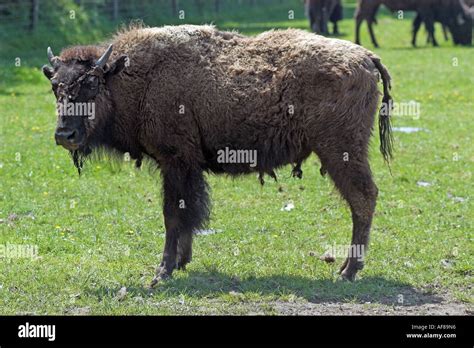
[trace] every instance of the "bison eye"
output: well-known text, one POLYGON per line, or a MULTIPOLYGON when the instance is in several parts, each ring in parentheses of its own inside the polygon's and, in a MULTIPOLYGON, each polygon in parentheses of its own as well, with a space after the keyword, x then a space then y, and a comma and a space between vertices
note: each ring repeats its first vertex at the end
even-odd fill
POLYGON ((94 90, 97 89, 98 85, 98 79, 94 77, 91 77, 87 79, 87 85, 89 88, 94 90))

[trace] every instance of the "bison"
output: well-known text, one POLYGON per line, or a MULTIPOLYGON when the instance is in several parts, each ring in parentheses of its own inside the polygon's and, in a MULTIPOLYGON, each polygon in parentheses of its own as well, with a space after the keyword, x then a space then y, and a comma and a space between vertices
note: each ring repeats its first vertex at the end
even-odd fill
POLYGON ((339 32, 337 22, 343 19, 343 8, 340 0, 305 0, 305 4, 306 12, 309 18, 311 30, 316 33, 325 35, 329 34, 328 23, 330 20, 333 24, 333 34, 338 36, 339 32))
MULTIPOLYGON (((454 28, 453 39, 454 43, 466 45, 470 44, 472 40, 472 33, 468 26, 472 26, 473 20, 471 9, 470 11, 468 0, 455 1, 451 0, 444 0, 432 8, 434 22, 438 22, 441 23, 445 40, 448 40, 448 28, 454 28)), ((419 29, 423 21, 422 15, 419 12, 413 22, 413 28, 412 45, 416 48, 416 37, 419 29)), ((428 30, 428 42, 431 42, 435 47, 438 46, 434 33, 434 26, 432 31, 428 30)), ((425 24, 428 28, 426 21, 425 24)))
MULTIPOLYGON (((328 173, 351 209, 353 225, 351 248, 367 247, 378 191, 372 177, 368 159, 369 142, 379 101, 378 80, 383 81, 383 103, 379 117, 380 148, 385 160, 390 160, 392 152, 390 114, 392 99, 389 93, 391 77, 378 56, 361 47, 346 41, 331 39, 294 29, 265 32, 255 37, 246 37, 234 32, 222 32, 211 26, 182 25, 157 28, 135 27, 120 31, 105 45, 76 46, 64 49, 58 57, 48 48, 49 65, 42 68, 50 82, 58 104, 95 103, 95 117, 58 113, 55 142, 71 152, 76 167, 80 170, 87 155, 98 148, 125 153, 140 161, 144 155, 159 164, 163 186, 163 209, 166 237, 162 259, 152 284, 171 276, 174 269, 183 269, 191 261, 193 232, 203 226, 209 218, 210 207, 205 173, 238 175, 251 173, 270 174, 277 168, 292 163, 297 169, 310 154, 316 153, 322 163, 322 173, 328 173), (255 161, 236 161, 221 155, 230 151, 257 154, 255 161)), ((342 278, 352 280, 363 265, 360 255, 349 254, 340 270, 342 278)))
POLYGON ((415 11, 419 16, 414 23, 414 36, 412 42, 414 44, 416 40, 416 32, 423 21, 429 33, 430 40, 435 44, 434 33, 434 21, 438 20, 450 30, 455 44, 470 45, 472 41, 472 18, 463 0, 358 0, 358 6, 355 13, 356 25, 356 33, 355 42, 360 45, 360 26, 365 19, 368 24, 369 33, 374 46, 379 48, 373 29, 373 24, 377 22, 375 16, 381 4, 383 4, 392 11, 415 11))

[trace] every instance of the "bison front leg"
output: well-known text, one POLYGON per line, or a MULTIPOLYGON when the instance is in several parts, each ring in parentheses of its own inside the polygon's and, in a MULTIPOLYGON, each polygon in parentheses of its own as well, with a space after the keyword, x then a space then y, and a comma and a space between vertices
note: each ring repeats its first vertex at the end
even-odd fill
POLYGON ((158 283, 158 281, 169 278, 172 274, 173 271, 176 266, 177 248, 179 229, 179 223, 178 219, 176 215, 171 215, 170 212, 165 210, 165 226, 166 230, 165 243, 163 255, 162 260, 159 267, 157 268, 155 277, 152 281, 151 286, 153 286, 158 283))
POLYGON ((177 266, 178 270, 179 269, 185 270, 187 264, 191 261, 192 257, 192 245, 193 237, 192 233, 187 233, 185 234, 181 234, 178 240, 177 266))
POLYGON ((163 170, 163 188, 164 202, 163 207, 166 232, 166 237, 162 261, 156 272, 156 275, 152 282, 151 286, 153 286, 159 281, 170 277, 175 268, 179 268, 184 269, 187 263, 191 261, 192 249, 192 239, 193 231, 203 226, 208 219, 209 215, 209 202, 206 183, 202 171, 198 170, 187 169, 183 170, 181 166, 175 166, 181 169, 169 168, 163 170))
MULTIPOLYGON (((422 23, 422 19, 420 15, 418 14, 414 20, 413 24, 412 41, 412 46, 415 47, 416 47, 416 40, 417 34, 419 30, 422 23)), ((430 39, 429 35, 428 38, 429 39, 430 39)))

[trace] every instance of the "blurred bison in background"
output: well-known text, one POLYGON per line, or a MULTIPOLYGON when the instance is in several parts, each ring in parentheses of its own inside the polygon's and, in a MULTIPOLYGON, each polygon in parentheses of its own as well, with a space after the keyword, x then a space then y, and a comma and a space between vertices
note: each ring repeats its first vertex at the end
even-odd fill
POLYGON ((390 97, 390 75, 377 56, 364 48, 346 41, 330 39, 295 29, 264 32, 255 37, 246 37, 234 32, 221 32, 210 26, 183 25, 158 28, 133 28, 119 32, 107 45, 71 46, 56 57, 48 47, 49 66, 43 66, 43 72, 50 81, 58 106, 56 142, 71 152, 76 168, 82 168, 83 158, 98 148, 120 153, 129 153, 131 158, 140 160, 144 155, 158 164, 163 178, 163 208, 166 236, 162 260, 152 284, 171 275, 174 269, 183 269, 191 261, 193 232, 203 226, 209 218, 209 200, 205 172, 239 175, 253 173, 272 173, 275 169, 291 163, 296 168, 314 152, 318 155, 325 173, 329 174, 351 209, 353 228, 350 252, 340 271, 343 278, 352 280, 363 265, 364 249, 368 247, 369 237, 378 191, 371 174, 368 157, 369 143, 380 98, 378 83, 381 77, 383 84, 383 105, 379 115, 380 150, 387 161, 391 156, 390 97), (84 103, 95 103, 95 116, 90 118, 74 112, 75 107, 84 103), (70 114, 61 114, 59 106, 66 104, 73 106, 70 114), (244 158, 237 161, 235 151, 244 158), (255 161, 247 161, 251 154, 255 161))
MULTIPOLYGON (((433 21, 441 23, 445 40, 448 40, 448 29, 458 27, 457 34, 453 34, 453 42, 456 44, 469 45, 473 39, 469 39, 469 32, 473 32, 469 28, 474 22, 473 10, 469 8, 470 4, 474 4, 474 0, 442 0, 442 6, 433 6, 433 21), (465 32, 467 35, 465 42, 463 40, 465 32), (459 3, 460 7, 456 7, 459 3), (459 29, 460 26, 463 29, 459 29)), ((416 37, 423 21, 423 16, 418 12, 413 24, 413 30, 412 45, 416 48, 416 37)), ((428 31, 428 43, 432 43, 434 47, 439 46, 434 35, 434 26, 432 32, 428 31)))
POLYGON ((333 23, 333 34, 338 36, 339 32, 337 22, 343 19, 343 9, 342 5, 341 0, 305 0, 306 12, 309 18, 311 30, 316 33, 324 35, 329 35, 328 23, 329 21, 333 23))
POLYGON ((365 19, 368 24, 368 28, 371 39, 375 47, 379 47, 373 29, 373 24, 376 23, 376 14, 379 8, 382 4, 392 11, 415 11, 419 16, 414 23, 414 36, 412 40, 413 45, 416 41, 416 33, 423 21, 427 29, 430 40, 435 45, 437 45, 434 35, 434 24, 436 20, 439 21, 448 28, 452 35, 455 44, 468 45, 472 44, 472 18, 469 12, 468 7, 463 0, 359 0, 355 15, 356 23, 356 35, 355 42, 360 45, 360 26, 365 19))

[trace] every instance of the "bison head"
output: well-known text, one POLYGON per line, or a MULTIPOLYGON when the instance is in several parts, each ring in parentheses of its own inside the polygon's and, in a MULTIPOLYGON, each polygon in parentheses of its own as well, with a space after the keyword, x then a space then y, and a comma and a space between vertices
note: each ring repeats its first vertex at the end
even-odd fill
POLYGON ((461 3, 459 7, 456 7, 454 12, 449 17, 449 23, 448 25, 452 35, 455 44, 464 45, 471 45, 472 41, 472 30, 473 20, 472 16, 466 6, 461 3))
MULTIPOLYGON (((54 56, 49 46, 47 52, 50 66, 45 65, 42 69, 45 76, 50 80, 57 104, 57 127, 55 131, 55 139, 57 144, 62 146, 71 152, 76 166, 80 172, 82 164, 81 156, 89 154, 94 141, 94 135, 100 127, 101 119, 100 115, 96 115, 96 110, 103 109, 103 105, 95 105, 105 101, 107 79, 121 71, 127 62, 127 56, 121 56, 112 62, 108 62, 112 52, 112 45, 101 55, 88 55, 80 54, 76 57, 69 55, 64 59, 54 56)), ((76 48, 79 54, 81 48, 76 48)), ((96 47, 96 52, 100 50, 96 47)))

